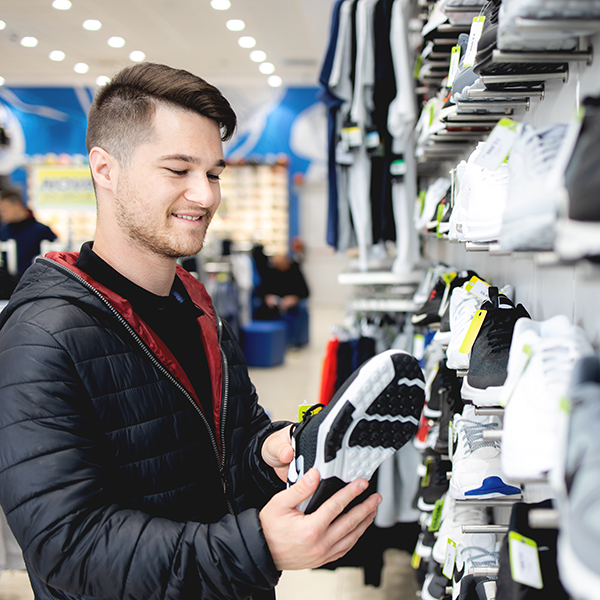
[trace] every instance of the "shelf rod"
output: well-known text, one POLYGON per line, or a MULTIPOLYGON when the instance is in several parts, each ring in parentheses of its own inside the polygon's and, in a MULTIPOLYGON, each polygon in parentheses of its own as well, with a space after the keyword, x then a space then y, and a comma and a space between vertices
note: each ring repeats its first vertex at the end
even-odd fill
POLYGON ((546 81, 560 79, 565 83, 568 79, 568 70, 564 71, 543 73, 533 73, 504 75, 481 75, 480 78, 482 83, 486 86, 499 83, 516 83, 536 81, 546 81))
POLYGON ((494 63, 513 63, 517 64, 524 63, 555 63, 560 64, 571 61, 585 61, 588 65, 592 63, 593 55, 591 45, 587 50, 583 51, 560 52, 554 51, 543 51, 538 52, 532 51, 507 51, 496 49, 493 50, 492 59, 494 63))
POLYGON ((488 533, 497 534, 503 534, 508 532, 509 528, 507 525, 461 525, 462 533, 467 534, 484 534, 488 533))

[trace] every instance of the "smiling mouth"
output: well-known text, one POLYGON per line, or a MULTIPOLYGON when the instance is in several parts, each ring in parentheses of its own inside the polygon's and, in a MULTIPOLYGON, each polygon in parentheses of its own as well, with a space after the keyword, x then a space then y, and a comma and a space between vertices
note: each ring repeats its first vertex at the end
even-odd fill
POLYGON ((177 218, 186 220, 191 221, 197 221, 201 220, 202 216, 194 216, 182 215, 174 214, 173 216, 177 218))

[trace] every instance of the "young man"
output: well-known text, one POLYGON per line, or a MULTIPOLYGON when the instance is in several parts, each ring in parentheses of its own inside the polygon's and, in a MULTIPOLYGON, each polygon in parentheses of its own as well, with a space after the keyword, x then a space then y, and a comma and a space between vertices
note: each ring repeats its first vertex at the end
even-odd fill
POLYGON ((40 254, 40 245, 43 240, 53 241, 57 239, 56 234, 46 225, 37 221, 34 216, 32 211, 26 206, 21 193, 18 189, 5 189, 0 192, 0 241, 15 240, 17 251, 17 273, 11 274, 21 276, 32 263, 35 257, 40 254))
POLYGON ((311 568, 336 559, 350 549, 373 519, 380 496, 374 495, 343 515, 344 508, 367 487, 365 479, 354 480, 309 516, 295 508, 316 490, 319 476, 314 469, 286 491, 283 481, 293 455, 288 423, 272 424, 258 403, 238 344, 214 310, 203 286, 175 264, 178 257, 197 254, 220 200, 219 177, 225 166, 221 144, 235 129, 235 114, 218 90, 192 74, 156 64, 140 64, 121 72, 96 96, 88 118, 88 151, 97 199, 97 228, 94 243, 84 245, 80 253, 55 253, 37 260, 25 275, 0 318, 0 501, 23 552, 36 599, 109 598, 154 599, 271 597, 282 569, 311 568))

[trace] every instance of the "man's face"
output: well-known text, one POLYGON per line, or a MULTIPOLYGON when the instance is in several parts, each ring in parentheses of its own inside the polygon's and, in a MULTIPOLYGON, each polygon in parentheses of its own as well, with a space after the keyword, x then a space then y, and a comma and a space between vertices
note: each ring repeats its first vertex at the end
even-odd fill
POLYGON ((129 165, 119 172, 115 196, 115 212, 118 230, 138 247, 164 257, 173 258, 196 255, 202 247, 209 223, 221 200, 219 176, 225 167, 219 127, 215 121, 193 112, 158 104, 156 111, 152 140, 135 148, 129 165))

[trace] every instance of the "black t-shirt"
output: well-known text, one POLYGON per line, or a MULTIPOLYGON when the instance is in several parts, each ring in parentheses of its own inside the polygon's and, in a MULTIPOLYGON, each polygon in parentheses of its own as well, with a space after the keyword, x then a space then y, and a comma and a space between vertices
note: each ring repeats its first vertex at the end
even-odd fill
POLYGON ((176 276, 169 296, 158 296, 130 281, 93 252, 91 242, 87 242, 82 247, 76 266, 97 281, 130 302, 135 313, 152 329, 171 351, 187 375, 200 401, 209 424, 214 428, 214 421, 212 409, 212 389, 206 353, 201 340, 200 328, 197 319, 205 313, 194 304, 180 279, 176 276))

